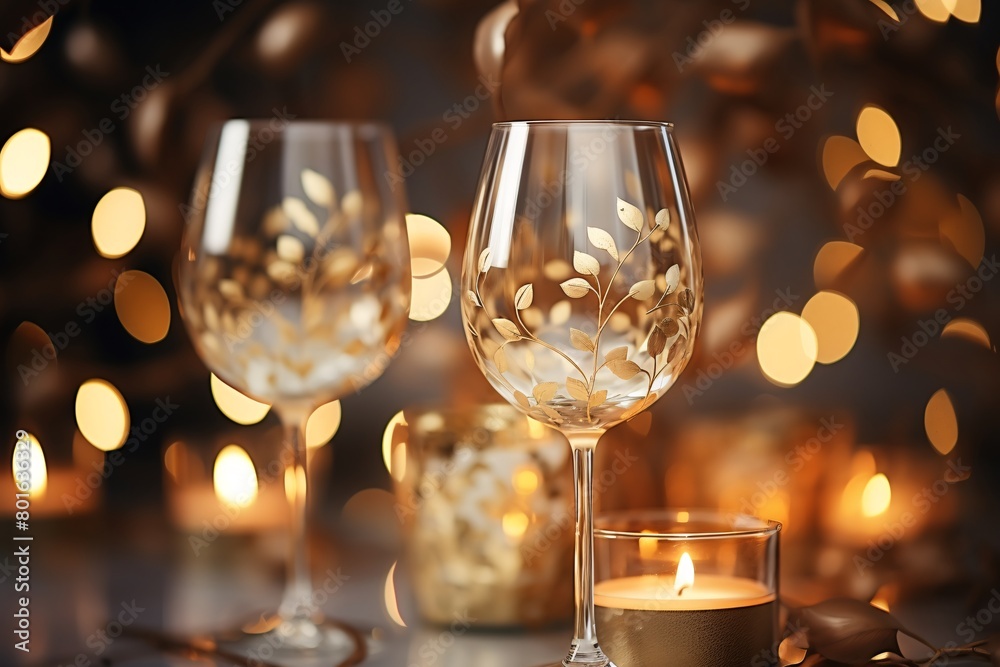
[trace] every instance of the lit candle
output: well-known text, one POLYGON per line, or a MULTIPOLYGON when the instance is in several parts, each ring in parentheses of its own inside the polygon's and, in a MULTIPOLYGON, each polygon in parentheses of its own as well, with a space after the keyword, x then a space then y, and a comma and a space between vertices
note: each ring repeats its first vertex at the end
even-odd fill
POLYGON ((778 613, 776 595, 757 581, 728 575, 699 575, 696 580, 692 558, 685 552, 681 558, 675 575, 644 575, 605 580, 595 586, 595 599, 599 639, 604 650, 618 667, 651 667, 669 664, 679 667, 714 667, 720 665, 766 665, 771 660, 778 613))

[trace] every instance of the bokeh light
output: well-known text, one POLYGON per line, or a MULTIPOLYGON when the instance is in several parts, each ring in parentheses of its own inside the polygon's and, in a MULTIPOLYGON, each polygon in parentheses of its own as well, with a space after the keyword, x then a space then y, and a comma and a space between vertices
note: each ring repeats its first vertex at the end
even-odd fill
POLYGON ((873 517, 881 515, 887 511, 891 502, 891 489, 890 482, 884 473, 877 473, 870 478, 867 482, 862 493, 861 505, 862 513, 865 517, 873 517))
POLYGON ((399 626, 405 628, 406 624, 401 615, 399 610, 395 586, 394 574, 397 566, 395 561, 389 571, 386 577, 384 588, 384 598, 386 610, 391 620, 399 626))
POLYGON ((982 217, 975 205, 966 197, 958 195, 959 209, 948 214, 940 221, 939 230, 941 238, 951 245, 973 268, 977 268, 983 259, 986 244, 985 233, 982 217))
POLYGON ((54 16, 49 16, 46 20, 24 33, 12 48, 9 53, 0 47, 0 60, 11 63, 17 63, 25 61, 35 54, 45 42, 51 30, 54 16))
POLYGON ((264 419, 270 409, 270 405, 255 400, 243 394, 223 381, 212 372, 210 381, 212 396, 217 406, 224 415, 238 424, 245 425, 255 424, 264 419))
POLYGON ((446 311, 452 298, 453 288, 451 277, 447 267, 443 267, 441 270, 425 278, 412 278, 411 302, 409 318, 415 321, 429 321, 437 318, 446 311))
POLYGON ((980 323, 968 318, 956 318, 947 323, 942 331, 941 338, 952 337, 962 338, 974 343, 979 344, 989 350, 992 350, 992 343, 988 332, 980 323))
POLYGON ((832 241, 825 244, 818 253, 814 262, 814 281, 818 289, 824 289, 835 285, 843 274, 861 255, 864 251, 862 247, 846 241, 832 241))
POLYGON ((895 122, 886 111, 874 105, 868 105, 860 111, 857 121, 857 135, 861 146, 867 155, 877 162, 885 166, 894 167, 899 163, 901 152, 901 137, 895 122))
POLYGON ((130 416, 126 402, 115 386, 103 379, 91 379, 83 383, 78 390, 75 402, 75 410, 77 425, 81 433, 89 442, 102 451, 110 451, 121 447, 125 442, 130 426, 130 416))
POLYGON ((759 365, 765 376, 773 383, 779 386, 788 387, 798 384, 808 376, 815 364, 818 352, 818 343, 816 334, 808 323, 797 315, 786 311, 781 311, 772 316, 762 325, 757 338, 757 356, 759 365))
POLYGON ((821 159, 824 175, 831 189, 836 190, 845 177, 854 167, 867 161, 868 157, 859 143, 847 137, 836 135, 827 138, 823 143, 821 159))
POLYGON ((144 232, 146 221, 146 209, 142 195, 136 189, 120 187, 111 190, 102 197, 95 207, 92 219, 92 235, 96 249, 103 257, 116 258, 124 256, 136 246, 144 232))
POLYGON ((802 317, 814 330, 818 341, 817 363, 830 364, 840 360, 850 352, 858 337, 860 322, 858 308, 851 299, 842 294, 832 291, 821 291, 812 297, 803 308, 802 317))
POLYGON ((414 278, 422 278, 427 277, 441 269, 447 261, 451 250, 451 237, 447 230, 437 221, 425 215, 417 214, 407 214, 406 223, 410 253, 412 274, 414 278))
POLYGON ((406 443, 403 436, 407 431, 407 424, 404 414, 401 410, 391 418, 384 432, 382 442, 382 451, 383 459, 386 469, 395 480, 402 480, 405 475, 406 461, 406 443))
MULTIPOLYGON (((39 441, 32 433, 26 431, 24 440, 29 446, 29 460, 28 469, 29 473, 28 492, 31 497, 37 499, 45 495, 48 480, 46 460, 39 441)), ((17 481, 16 474, 17 470, 18 450, 15 449, 12 460, 12 472, 16 485, 17 481)))
POLYGON ((121 324, 133 337, 142 342, 152 344, 161 340, 168 334, 171 318, 170 302, 164 289, 156 278, 142 271, 131 270, 122 273, 117 277, 114 299, 115 309, 121 324))
POLYGON ((925 17, 935 22, 944 23, 947 21, 951 14, 945 0, 915 0, 916 7, 925 17))
POLYGON ((307 448, 317 448, 323 446, 333 438, 340 426, 342 415, 342 408, 339 399, 320 406, 310 414, 307 421, 305 435, 307 448))
POLYGON ((0 150, 0 193, 10 199, 17 199, 25 196, 37 187, 48 169, 51 149, 49 137, 42 131, 32 128, 27 128, 17 132, 9 138, 0 150))
POLYGON ((255 468, 251 458, 245 450, 237 445, 231 444, 224 447, 219 453, 215 461, 213 472, 213 481, 215 492, 220 501, 240 507, 247 507, 256 499, 258 492, 258 481, 255 468))
POLYGON ((530 518, 523 512, 515 510, 504 514, 502 518, 502 528, 504 532, 509 538, 516 539, 520 539, 525 533, 530 523, 530 518))
POLYGON ((958 440, 958 427, 957 416, 951 399, 945 389, 939 389, 929 400, 925 408, 924 417, 925 431, 930 442, 939 453, 946 455, 953 450, 958 440))

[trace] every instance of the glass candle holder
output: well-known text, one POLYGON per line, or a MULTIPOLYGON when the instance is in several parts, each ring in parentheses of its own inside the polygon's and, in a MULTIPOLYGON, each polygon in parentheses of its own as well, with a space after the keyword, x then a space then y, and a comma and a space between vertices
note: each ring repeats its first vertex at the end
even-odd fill
POLYGON ((448 626, 460 614, 479 627, 531 627, 548 625, 569 618, 572 612, 572 587, 565 574, 573 562, 574 511, 569 449, 561 434, 529 419, 507 404, 463 408, 404 409, 402 422, 392 432, 392 461, 405 460, 405 472, 396 478, 397 513, 404 525, 405 549, 417 604, 423 620, 448 626))
POLYGON ((728 515, 710 511, 658 511, 606 514, 598 519, 595 535, 595 598, 598 635, 602 648, 618 667, 715 667, 719 665, 775 665, 778 622, 778 523, 744 515, 728 515))

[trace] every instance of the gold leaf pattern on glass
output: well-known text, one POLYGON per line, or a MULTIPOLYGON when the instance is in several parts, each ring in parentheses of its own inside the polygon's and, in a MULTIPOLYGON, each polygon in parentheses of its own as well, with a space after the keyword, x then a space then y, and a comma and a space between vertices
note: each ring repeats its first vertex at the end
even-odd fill
POLYGON ((515 306, 516 310, 521 311, 530 307, 533 299, 533 288, 532 284, 526 284, 518 289, 515 296, 515 306))
POLYGON ((565 294, 571 298, 581 298, 587 295, 588 292, 592 290, 591 286, 584 278, 573 278, 561 283, 560 286, 565 294))
POLYGON ((604 250, 610 255, 615 262, 619 262, 619 255, 617 247, 613 237, 606 231, 597 227, 587 227, 588 238, 593 246, 599 249, 604 250))
POLYGON ((641 371, 639 365, 632 361, 624 359, 613 359, 607 363, 607 368, 618 377, 623 380, 630 380, 641 371))
POLYGON ((284 261, 296 264, 302 261, 305 255, 305 249, 303 243, 296 237, 289 235, 282 235, 277 238, 276 249, 278 256, 284 261))
POLYGON ((620 346, 612 350, 605 355, 605 360, 609 362, 626 359, 628 355, 628 346, 620 346))
POLYGON ((665 231, 669 226, 670 222, 670 213, 669 209, 664 208, 659 211, 655 216, 655 222, 656 226, 665 231))
POLYGON ((680 330, 679 325, 675 319, 668 317, 661 320, 656 326, 669 338, 677 335, 680 330))
POLYGON ((680 276, 680 269, 678 264, 673 264, 667 271, 665 275, 666 285, 665 294, 668 295, 674 292, 679 284, 680 276))
POLYGON ((640 210, 635 206, 618 198, 617 203, 618 216, 622 223, 631 229, 637 232, 641 231, 643 224, 643 216, 640 210))
POLYGON ((589 254, 575 251, 573 262, 574 269, 579 273, 585 275, 597 276, 600 271, 600 264, 598 260, 589 254))
POLYGON ((589 335, 582 331, 574 328, 570 328, 570 340, 573 347, 579 350, 587 352, 594 352, 595 348, 594 342, 589 335))
POLYGON ((667 336, 656 326, 650 334, 647 346, 647 350, 650 355, 655 358, 661 354, 665 348, 667 340, 667 336))
POLYGON ((495 318, 492 321, 497 331, 508 341, 516 341, 521 338, 518 327, 514 323, 507 319, 503 318, 495 318))
POLYGON ((311 169, 304 169, 301 174, 301 178, 303 189, 306 195, 313 203, 326 208, 333 208, 335 200, 335 191, 333 186, 329 179, 317 172, 311 169))
POLYGON ((478 307, 482 307, 482 305, 474 291, 470 290, 467 290, 466 295, 468 299, 474 306, 478 307))
POLYGON ((655 280, 644 280, 636 283, 630 288, 628 296, 640 301, 645 301, 652 297, 655 290, 655 280))
POLYGON ((566 382, 566 387, 569 394, 572 398, 585 402, 589 402, 590 397, 588 388, 586 384, 580 380, 571 377, 567 377, 566 382))
POLYGON ((494 362, 497 368, 498 372, 502 374, 507 372, 509 368, 504 348, 501 345, 496 351, 493 356, 494 362))
POLYGON ((593 392, 590 396, 588 403, 588 408, 592 409, 604 403, 607 398, 608 391, 604 389, 593 392))
POLYGON ((545 403, 554 398, 558 388, 558 383, 554 382, 544 382, 536 385, 533 390, 533 395, 538 403, 545 403))
POLYGON ((478 269, 479 273, 483 274, 487 273, 490 267, 490 261, 492 256, 492 252, 490 248, 485 248, 480 255, 478 262, 478 269))
POLYGON ((319 233, 319 224, 317 218, 302 200, 294 197, 285 197, 282 203, 282 210, 296 228, 300 231, 312 237, 316 237, 319 233))
POLYGON ((528 399, 526 395, 519 391, 515 390, 514 393, 515 400, 524 408, 528 409, 531 407, 528 399))

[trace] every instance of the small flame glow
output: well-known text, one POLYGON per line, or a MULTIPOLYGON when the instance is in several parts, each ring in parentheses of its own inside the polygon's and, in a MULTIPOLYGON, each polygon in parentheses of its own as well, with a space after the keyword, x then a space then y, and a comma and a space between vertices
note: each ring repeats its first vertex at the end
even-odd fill
MULTIPOLYGON (((648 537, 646 538, 639 538, 639 542, 638 544, 641 558, 646 559, 652 558, 656 553, 658 544, 658 540, 656 538, 648 537)), ((648 530, 643 530, 642 534, 653 534, 654 531, 648 530)))
POLYGON ((384 590, 384 594, 386 610, 392 621, 401 627, 407 627, 399 612, 394 583, 394 572, 398 563, 393 563, 386 578, 384 590))
POLYGON ((883 514, 888 510, 891 500, 891 487, 888 479, 884 474, 879 473, 872 476, 867 483, 862 494, 862 512, 865 517, 874 517, 883 514))
POLYGON ((502 525, 504 533, 509 537, 515 539, 521 538, 525 533, 531 520, 525 513, 518 511, 513 511, 505 514, 502 519, 502 525))
MULTIPOLYGON (((29 457, 28 461, 29 479, 29 485, 27 493, 36 500, 44 496, 47 488, 47 467, 43 451, 39 442, 34 435, 27 433, 25 440, 29 445, 29 457)), ((19 459, 18 454, 19 450, 15 450, 12 469, 14 474, 15 483, 17 483, 17 475, 19 459)))
POLYGON ((256 499, 258 492, 258 482, 256 472, 252 461, 247 452, 237 445, 228 445, 221 450, 216 459, 214 467, 213 478, 215 492, 220 501, 242 507, 247 507, 256 499))
POLYGON ((515 471, 512 482, 515 492, 521 495, 529 495, 535 492, 539 485, 539 476, 534 467, 530 465, 525 465, 515 471))
POLYGON ((684 552, 679 562, 675 577, 674 590, 678 595, 685 589, 693 587, 695 580, 695 573, 692 559, 688 553, 684 552))

